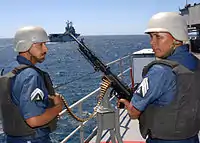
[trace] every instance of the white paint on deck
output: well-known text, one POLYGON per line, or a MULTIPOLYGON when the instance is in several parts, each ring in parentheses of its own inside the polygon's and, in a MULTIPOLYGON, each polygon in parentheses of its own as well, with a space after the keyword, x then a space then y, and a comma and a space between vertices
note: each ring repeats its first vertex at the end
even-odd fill
POLYGON ((200 53, 192 53, 199 59, 200 59, 200 53))
MULTIPOLYGON (((121 117, 120 118, 120 133, 122 137, 123 142, 125 143, 125 142, 129 143, 134 142, 143 142, 145 141, 141 136, 139 129, 139 124, 138 120, 131 120, 128 114, 127 115, 127 111, 121 112, 123 111, 121 108, 120 113, 120 114, 122 113, 121 117)), ((101 143, 102 142, 106 143, 104 142, 110 141, 111 143, 111 140, 109 140, 110 136, 110 133, 105 131, 104 131, 102 135, 101 143)), ((95 143, 96 141, 96 136, 89 142, 91 143, 95 143)))
POLYGON ((144 140, 141 135, 139 129, 139 122, 136 118, 136 120, 130 119, 129 115, 128 114, 126 110, 122 115, 120 121, 121 122, 123 123, 120 126, 120 132, 122 136, 124 142, 125 141, 144 141, 144 140), (121 121, 124 120, 123 122, 121 121))

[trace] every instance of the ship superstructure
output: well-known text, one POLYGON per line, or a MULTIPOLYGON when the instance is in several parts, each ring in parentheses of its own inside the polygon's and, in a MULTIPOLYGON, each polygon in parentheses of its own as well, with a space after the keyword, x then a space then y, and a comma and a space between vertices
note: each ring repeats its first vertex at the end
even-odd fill
POLYGON ((70 37, 68 33, 71 32, 69 33, 73 34, 76 38, 81 35, 77 33, 76 32, 76 31, 74 27, 73 28, 73 24, 72 22, 68 20, 66 23, 65 31, 64 33, 52 34, 49 35, 50 42, 67 42, 74 41, 73 38, 70 37))

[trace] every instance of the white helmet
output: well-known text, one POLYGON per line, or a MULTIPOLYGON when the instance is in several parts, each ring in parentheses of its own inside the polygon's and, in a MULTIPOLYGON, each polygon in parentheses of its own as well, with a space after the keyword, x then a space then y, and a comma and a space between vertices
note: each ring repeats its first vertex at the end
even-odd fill
POLYGON ((29 26, 21 28, 16 32, 14 39, 14 51, 19 52, 24 52, 28 50, 29 50, 29 49, 32 45, 34 43, 46 42, 50 40, 49 39, 46 32, 43 28, 34 26, 29 26))
POLYGON ((188 33, 187 24, 183 17, 177 13, 175 12, 161 12, 154 15, 153 15, 148 24, 148 28, 145 31, 145 33, 156 32, 167 32, 171 34, 176 40, 183 41, 188 41, 188 33))

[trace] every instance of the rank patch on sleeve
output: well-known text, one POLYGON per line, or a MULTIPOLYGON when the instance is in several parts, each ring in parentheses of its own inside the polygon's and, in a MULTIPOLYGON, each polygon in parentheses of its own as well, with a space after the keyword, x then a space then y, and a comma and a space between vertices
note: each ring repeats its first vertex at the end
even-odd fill
POLYGON ((36 88, 31 94, 31 101, 40 101, 44 99, 44 94, 42 90, 38 88, 36 88))
POLYGON ((149 88, 148 82, 148 78, 147 77, 143 79, 143 80, 135 92, 136 93, 137 93, 143 96, 143 98, 146 94, 149 88))

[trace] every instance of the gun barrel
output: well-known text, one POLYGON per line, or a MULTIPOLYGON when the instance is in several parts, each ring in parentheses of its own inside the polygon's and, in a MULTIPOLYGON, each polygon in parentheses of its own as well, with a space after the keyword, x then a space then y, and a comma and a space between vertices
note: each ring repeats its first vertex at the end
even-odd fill
MULTIPOLYGON (((105 74, 106 78, 108 78, 111 82, 111 87, 118 93, 117 98, 121 99, 122 98, 126 99, 130 101, 132 97, 132 93, 125 84, 120 81, 117 77, 117 76, 113 74, 109 68, 99 59, 93 53, 84 43, 83 41, 80 42, 73 34, 69 33, 69 34, 79 45, 79 49, 78 49, 81 54, 91 63, 92 63, 93 67, 95 67, 99 70, 100 70, 105 74)), ((125 106, 120 106, 123 107, 125 106)))
POLYGON ((85 47, 73 34, 69 33, 68 33, 78 44, 84 47, 85 47))

